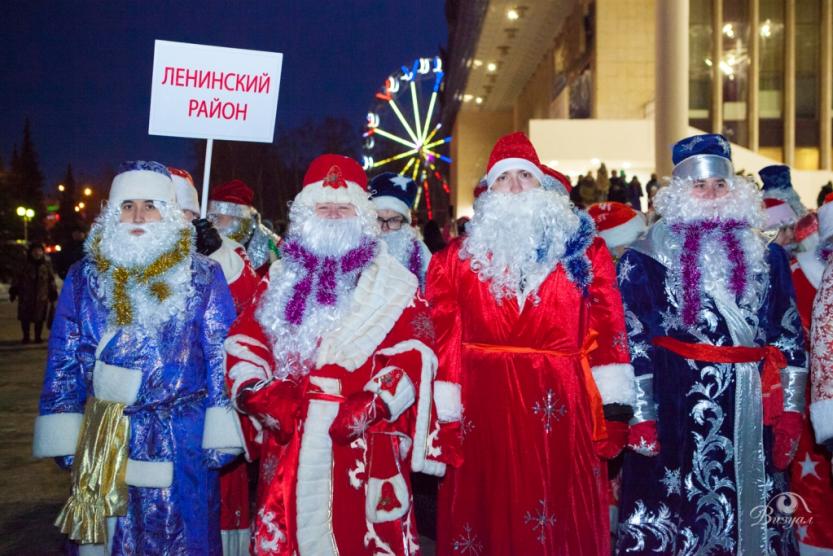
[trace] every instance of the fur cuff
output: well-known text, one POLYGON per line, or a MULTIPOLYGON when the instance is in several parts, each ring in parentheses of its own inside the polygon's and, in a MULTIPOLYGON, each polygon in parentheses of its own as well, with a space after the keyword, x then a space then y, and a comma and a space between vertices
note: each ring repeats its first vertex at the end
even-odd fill
POLYGON ((833 439, 833 399, 818 400, 810 405, 810 415, 814 430, 816 443, 821 444, 833 439))
POLYGON ((406 410, 413 404, 416 399, 416 393, 414 385, 406 373, 402 371, 392 393, 385 387, 382 384, 386 375, 400 371, 398 367, 389 366, 384 368, 365 385, 364 390, 375 393, 380 397, 387 407, 390 414, 389 422, 393 422, 406 410))
POLYGON ((619 403, 633 407, 636 401, 634 370, 631 364, 614 364, 616 363, 592 367, 592 373, 602 399, 603 404, 619 403))
POLYGON ((434 402, 438 420, 445 423, 450 422, 455 422, 461 420, 462 416, 461 391, 461 385, 450 382, 437 380, 434 384, 434 402))
POLYGON ((83 419, 83 413, 55 413, 51 414, 38 416, 35 421, 33 445, 33 456, 39 458, 75 455, 79 435, 83 419))
POLYGON ((243 446, 242 432, 237 414, 229 407, 223 407, 215 406, 207 408, 205 416, 204 429, 202 443, 202 449, 240 450, 243 446))
POLYGON ((97 359, 93 372, 93 388, 95 397, 102 400, 116 402, 131 405, 137 400, 142 381, 142 371, 121 367, 105 363, 97 359))
POLYGON ((125 479, 126 484, 136 487, 155 488, 168 488, 172 485, 173 473, 173 462, 169 461, 145 461, 128 459, 126 468, 125 479))

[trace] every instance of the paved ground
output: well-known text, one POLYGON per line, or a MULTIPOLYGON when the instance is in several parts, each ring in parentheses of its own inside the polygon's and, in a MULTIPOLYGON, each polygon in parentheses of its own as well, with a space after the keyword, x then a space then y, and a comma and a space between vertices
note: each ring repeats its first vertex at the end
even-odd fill
POLYGON ((31 457, 31 440, 46 356, 46 344, 24 346, 19 343, 21 335, 16 317, 16 309, 5 294, 0 299, 0 440, 0 536, 0 554, 36 556, 62 553, 62 537, 52 524, 68 494, 69 484, 69 473, 60 470, 51 460, 37 461, 31 457))

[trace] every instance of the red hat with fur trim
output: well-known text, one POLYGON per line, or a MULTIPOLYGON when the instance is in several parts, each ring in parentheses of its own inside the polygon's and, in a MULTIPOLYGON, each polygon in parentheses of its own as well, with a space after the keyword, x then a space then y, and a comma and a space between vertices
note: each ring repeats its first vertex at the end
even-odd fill
POLYGON ((175 188, 177 202, 182 210, 189 210, 198 214, 200 213, 198 194, 194 184, 192 176, 185 170, 169 166, 168 169, 175 188))
POLYGON ((487 184, 489 188, 500 175, 509 170, 525 170, 530 172, 542 183, 544 174, 541 168, 539 157, 533 145, 523 132, 514 132, 498 139, 490 155, 487 172, 487 184))
POLYGON ((598 233, 605 241, 609 249, 629 244, 636 240, 647 228, 646 222, 643 214, 623 203, 611 202, 596 203, 589 206, 587 212, 595 222, 598 233))
POLYGON ((294 202, 309 206, 313 206, 318 203, 338 203, 353 204, 360 212, 373 211, 374 207, 369 198, 366 173, 358 162, 346 156, 330 154, 323 154, 312 161, 303 179, 303 187, 300 193, 295 198, 294 202))
POLYGON ((798 218, 791 206, 783 200, 776 198, 764 198, 764 204, 766 215, 766 222, 764 228, 766 230, 773 230, 782 226, 786 226, 795 224, 798 218))
POLYGON ((821 241, 826 241, 833 236, 833 193, 831 193, 826 196, 822 205, 818 210, 819 234, 821 241))
POLYGON ((253 202, 254 192, 246 183, 238 179, 233 180, 213 189, 209 196, 208 214, 221 214, 243 218, 251 218, 254 211, 252 204, 253 202))

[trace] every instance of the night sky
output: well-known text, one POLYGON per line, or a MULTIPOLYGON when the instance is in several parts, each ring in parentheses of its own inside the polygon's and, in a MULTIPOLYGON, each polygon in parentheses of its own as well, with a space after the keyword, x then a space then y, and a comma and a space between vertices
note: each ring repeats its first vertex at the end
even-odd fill
POLYGON ((52 190, 64 175, 66 164, 71 162, 79 179, 93 179, 127 159, 151 159, 194 170, 191 140, 147 136, 154 39, 280 52, 284 54, 276 124, 278 132, 324 116, 345 117, 360 127, 376 90, 388 74, 422 56, 435 56, 448 38, 442 0, 308 1, 106 1, 32 1, 9 2, 0 9, 0 155, 7 167, 13 146, 20 141, 24 119, 29 116, 48 191, 52 190))

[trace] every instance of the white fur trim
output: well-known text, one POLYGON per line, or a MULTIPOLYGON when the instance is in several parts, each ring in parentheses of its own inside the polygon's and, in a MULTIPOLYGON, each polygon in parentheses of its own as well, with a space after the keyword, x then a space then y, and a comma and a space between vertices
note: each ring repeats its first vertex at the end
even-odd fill
POLYGON ((829 548, 818 547, 808 544, 799 541, 799 552, 800 556, 833 556, 833 549, 829 548))
POLYGON ((271 377, 272 373, 270 364, 252 351, 251 347, 256 347, 268 352, 269 350, 263 343, 249 336, 241 334, 237 334, 227 338, 224 343, 225 353, 241 360, 232 366, 228 373, 232 383, 230 398, 235 401, 241 385, 253 379, 266 380, 271 377))
POLYGON ((635 380, 633 366, 630 364, 609 364, 592 367, 592 373, 602 399, 603 404, 619 403, 633 407, 636 402, 636 392, 634 382, 635 380))
MULTIPOLYGON (((299 453, 296 492, 296 513, 298 552, 303 555, 336 556, 332 521, 332 442, 329 432, 330 427, 338 414, 339 403, 321 400, 310 400, 304 425, 299 453)), ((310 377, 310 381, 328 394, 340 394, 340 384, 338 380, 319 377, 310 377)))
POLYGON ((46 415, 41 415, 36 418, 34 426, 33 451, 33 457, 39 458, 65 456, 75 454, 83 418, 83 413, 55 413, 46 415))
POLYGON ((177 202, 180 208, 184 210, 189 210, 197 214, 200 214, 200 206, 197 191, 193 183, 184 177, 177 174, 172 173, 171 178, 173 182, 177 202))
POLYGON ((624 245, 628 245, 637 239, 647 228, 644 217, 641 213, 637 213, 631 219, 624 223, 614 227, 604 230, 599 230, 597 234, 603 238, 609 249, 624 245))
POLYGON ((368 479, 366 494, 366 504, 365 508, 367 520, 371 523, 381 523, 395 520, 406 514, 410 506, 410 496, 407 485, 404 478, 400 473, 387 479, 374 478, 372 477, 368 479), (396 498, 399 503, 398 507, 390 511, 376 509, 381 497, 382 487, 386 482, 390 482, 393 487, 396 498))
POLYGON ((207 214, 218 214, 230 216, 246 220, 252 218, 255 212, 253 208, 247 205, 224 201, 210 200, 207 210, 207 214))
POLYGON ((221 530, 221 537, 223 556, 249 556, 250 553, 249 548, 251 536, 250 529, 221 530))
POLYGON ((820 444, 828 441, 833 438, 833 399, 826 399, 813 402, 810 406, 810 415, 815 433, 816 442, 820 444))
POLYGON ((230 393, 230 398, 234 404, 237 398, 241 386, 253 380, 260 382, 267 380, 261 368, 245 361, 240 361, 232 366, 228 372, 229 377, 232 381, 232 385, 230 393))
POLYGON ((792 207, 786 202, 784 202, 773 206, 766 207, 766 222, 763 230, 772 230, 781 226, 790 225, 795 224, 798 218, 792 207))
POLYGON ((93 388, 96 399, 115 402, 131 405, 137 400, 142 381, 142 371, 108 364, 97 359, 93 371, 93 388))
POLYGON ((339 327, 322 338, 315 367, 320 368, 328 364, 336 364, 351 372, 362 366, 386 337, 401 315, 406 306, 410 304, 418 287, 418 279, 387 253, 385 242, 380 242, 378 254, 371 264, 362 272, 352 296, 349 312, 341 319, 339 327))
POLYGON ((437 380, 434 384, 434 403, 439 421, 446 423, 459 421, 462 417, 461 386, 455 383, 437 380))
POLYGON ((128 458, 125 476, 125 482, 130 486, 150 488, 168 488, 172 485, 173 475, 173 462, 169 461, 143 461, 128 458))
POLYGON ((245 264, 241 256, 236 250, 237 243, 223 236, 221 247, 209 255, 210 258, 220 264, 227 283, 230 285, 239 278, 244 268, 245 264))
POLYGON ((389 391, 382 389, 378 379, 396 370, 402 370, 394 366, 389 366, 382 369, 364 386, 364 390, 375 393, 380 397, 387 407, 390 414, 389 422, 394 422, 398 417, 413 404, 416 398, 414 385, 408 376, 404 371, 397 384, 393 396, 389 391))
POLYGON ((506 171, 515 169, 520 170, 525 170, 531 173, 542 183, 544 175, 540 167, 535 164, 531 161, 523 158, 506 158, 496 162, 488 171, 486 178, 489 189, 498 177, 506 171))
POLYGON ((407 340, 379 351, 378 354, 386 356, 399 354, 407 351, 414 350, 420 354, 422 363, 420 374, 419 397, 417 404, 417 416, 415 426, 413 449, 411 459, 411 470, 441 477, 445 472, 445 464, 435 460, 428 459, 428 437, 431 420, 431 405, 433 381, 438 367, 438 360, 434 351, 422 342, 417 340, 407 340))
POLYGON ((369 197, 369 193, 354 182, 347 181, 347 187, 333 188, 328 186, 324 187, 322 181, 314 182, 304 186, 300 193, 296 196, 293 202, 312 207, 319 203, 329 203, 350 204, 354 205, 359 212, 363 214, 370 215, 375 213, 375 208, 369 197))
POLYGON ((401 200, 395 197, 388 195, 373 197, 372 200, 377 210, 391 210, 400 214, 405 217, 408 223, 411 224, 411 210, 409 206, 401 200))
POLYGON ((148 170, 131 170, 114 176, 109 195, 109 202, 117 206, 127 200, 149 200, 176 203, 176 198, 173 183, 169 177, 157 172, 148 170))
POLYGON ((817 215, 819 226, 819 236, 821 243, 833 236, 833 202, 829 202, 822 205, 818 210, 817 215))
POLYGON ((230 407, 213 406, 206 409, 202 442, 202 449, 214 449, 242 451, 243 443, 242 431, 237 413, 230 407))
POLYGON ((796 256, 796 260, 802 272, 806 278, 813 286, 817 290, 821 282, 821 280, 825 267, 823 263, 819 261, 814 249, 813 251, 798 253, 796 256))

